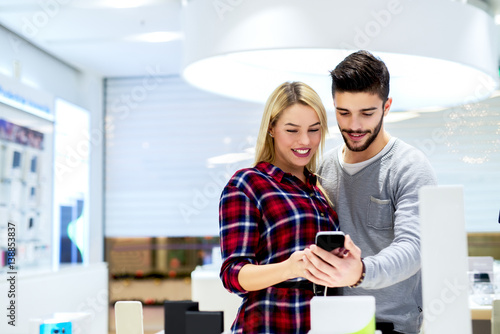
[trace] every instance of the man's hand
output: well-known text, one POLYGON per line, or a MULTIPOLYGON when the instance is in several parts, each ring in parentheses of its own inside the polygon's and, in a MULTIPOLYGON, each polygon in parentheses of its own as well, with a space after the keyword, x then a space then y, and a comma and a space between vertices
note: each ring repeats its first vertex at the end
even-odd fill
POLYGON ((329 287, 337 287, 350 286, 356 284, 361 277, 363 269, 363 265, 361 261, 361 251, 353 242, 349 235, 346 235, 345 240, 344 249, 338 249, 328 252, 313 244, 308 248, 304 250, 305 278, 316 284, 323 285, 329 287))

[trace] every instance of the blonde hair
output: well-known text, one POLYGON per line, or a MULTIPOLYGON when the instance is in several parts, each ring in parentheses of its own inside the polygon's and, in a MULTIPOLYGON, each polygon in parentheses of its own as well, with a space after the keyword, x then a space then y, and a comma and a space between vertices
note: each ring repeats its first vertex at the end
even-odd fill
POLYGON ((293 105, 300 104, 310 107, 315 110, 320 121, 321 133, 320 150, 316 150, 309 163, 305 166, 311 173, 316 173, 316 167, 324 148, 325 139, 328 132, 326 111, 322 102, 318 94, 309 86, 301 82, 285 82, 275 89, 268 99, 265 106, 257 141, 256 148, 255 165, 261 161, 274 163, 275 157, 275 153, 274 140, 268 133, 271 127, 274 126, 284 110, 293 105))

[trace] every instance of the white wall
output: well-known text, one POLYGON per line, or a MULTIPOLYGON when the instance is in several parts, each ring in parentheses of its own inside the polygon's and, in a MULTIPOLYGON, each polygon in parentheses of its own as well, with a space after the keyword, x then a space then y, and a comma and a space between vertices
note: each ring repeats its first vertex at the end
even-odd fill
POLYGON ((94 263, 103 261, 104 253, 104 223, 103 219, 104 167, 103 151, 105 134, 104 129, 103 102, 103 79, 90 74, 84 74, 80 76, 81 96, 86 98, 85 103, 78 104, 89 111, 91 115, 90 122, 90 143, 91 147, 90 154, 90 188, 89 235, 89 242, 90 246, 89 253, 89 263, 94 263))

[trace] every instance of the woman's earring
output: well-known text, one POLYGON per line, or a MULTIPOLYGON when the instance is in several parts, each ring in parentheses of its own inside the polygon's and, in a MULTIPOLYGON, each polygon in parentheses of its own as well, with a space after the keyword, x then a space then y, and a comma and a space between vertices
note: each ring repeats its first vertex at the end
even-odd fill
POLYGON ((270 137, 274 137, 273 136, 270 132, 268 133, 270 137))

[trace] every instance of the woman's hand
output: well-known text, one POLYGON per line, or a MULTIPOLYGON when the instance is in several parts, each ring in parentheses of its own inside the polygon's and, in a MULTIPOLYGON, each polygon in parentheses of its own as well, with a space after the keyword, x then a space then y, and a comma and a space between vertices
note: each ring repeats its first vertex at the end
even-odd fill
POLYGON ((242 267, 238 275, 238 279, 240 284, 245 290, 250 291, 260 290, 293 278, 301 277, 305 277, 306 273, 305 264, 303 259, 305 255, 304 251, 295 251, 288 259, 278 263, 263 265, 259 265, 247 264, 242 267))
POLYGON ((305 255, 304 251, 294 251, 296 252, 292 253, 288 259, 283 262, 286 266, 286 277, 289 277, 285 280, 296 278, 299 277, 305 277, 306 272, 304 260, 303 259, 305 255))
POLYGON ((337 287, 348 286, 356 284, 362 275, 363 267, 361 260, 361 251, 353 242, 349 235, 345 236, 344 249, 337 249, 331 252, 328 252, 315 245, 312 245, 304 251, 304 255, 303 259, 306 273, 304 277, 314 283, 330 287, 337 287))

